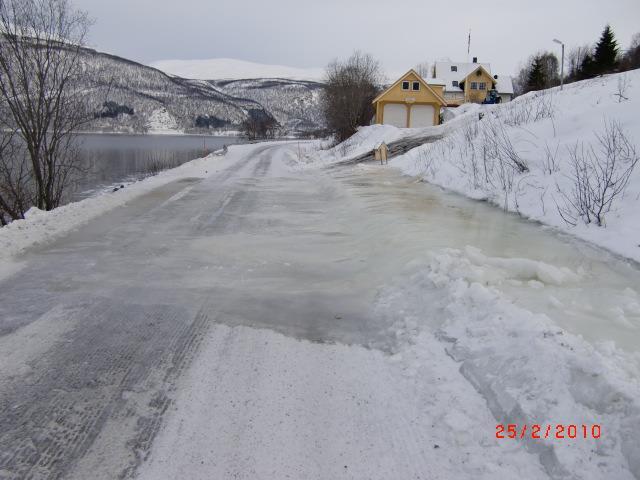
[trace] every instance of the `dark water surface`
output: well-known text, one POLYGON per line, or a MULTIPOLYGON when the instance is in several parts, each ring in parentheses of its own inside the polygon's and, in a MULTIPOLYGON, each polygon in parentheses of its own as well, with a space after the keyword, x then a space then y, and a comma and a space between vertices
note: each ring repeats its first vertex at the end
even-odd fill
POLYGON ((78 138, 83 168, 84 172, 69 190, 66 202, 80 200, 100 191, 125 183, 141 179, 169 168, 173 168, 193 159, 202 157, 227 145, 243 143, 247 140, 240 137, 226 137, 183 135, 133 135, 111 134, 80 134, 78 138))

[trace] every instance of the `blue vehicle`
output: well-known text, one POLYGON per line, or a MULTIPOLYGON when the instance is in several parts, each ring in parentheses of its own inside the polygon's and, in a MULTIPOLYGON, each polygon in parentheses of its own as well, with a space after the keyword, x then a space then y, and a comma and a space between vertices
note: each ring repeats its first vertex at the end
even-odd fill
POLYGON ((496 88, 489 90, 485 99, 482 103, 483 104, 497 104, 501 103, 502 98, 499 95, 496 89, 494 89, 496 88))

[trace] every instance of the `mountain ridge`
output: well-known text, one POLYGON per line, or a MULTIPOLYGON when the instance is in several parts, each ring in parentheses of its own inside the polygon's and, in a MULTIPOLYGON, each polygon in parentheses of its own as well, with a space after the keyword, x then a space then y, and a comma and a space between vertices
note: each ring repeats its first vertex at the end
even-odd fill
POLYGON ((265 115, 275 118, 281 126, 282 133, 289 135, 302 134, 321 129, 323 124, 319 103, 322 84, 311 81, 284 79, 253 79, 247 80, 193 79, 172 75, 157 68, 109 53, 104 53, 92 48, 82 48, 81 61, 89 79, 82 87, 95 117, 88 125, 88 130, 95 131, 137 133, 169 132, 182 133, 213 133, 220 134, 238 132, 243 121, 253 115, 265 115))

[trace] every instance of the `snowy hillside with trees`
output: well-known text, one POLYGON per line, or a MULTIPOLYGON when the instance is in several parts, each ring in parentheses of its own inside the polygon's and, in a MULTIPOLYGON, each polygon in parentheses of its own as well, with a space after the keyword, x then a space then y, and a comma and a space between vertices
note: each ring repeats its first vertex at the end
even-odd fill
POLYGON ((213 80, 209 82, 217 89, 231 96, 248 99, 260 103, 287 131, 311 131, 318 130, 324 123, 320 102, 320 96, 323 88, 322 84, 316 82, 275 78, 264 78, 260 79, 228 80, 213 80))
POLYGON ((256 85, 229 85, 222 83, 223 88, 217 88, 216 83, 171 76, 159 70, 123 58, 83 48, 82 61, 87 74, 86 94, 90 96, 90 102, 95 119, 87 126, 87 130, 140 133, 149 132, 178 132, 195 133, 237 131, 242 123, 251 115, 275 117, 286 134, 323 128, 318 106, 320 84, 309 82, 277 81, 256 81, 261 85, 256 89, 256 85))

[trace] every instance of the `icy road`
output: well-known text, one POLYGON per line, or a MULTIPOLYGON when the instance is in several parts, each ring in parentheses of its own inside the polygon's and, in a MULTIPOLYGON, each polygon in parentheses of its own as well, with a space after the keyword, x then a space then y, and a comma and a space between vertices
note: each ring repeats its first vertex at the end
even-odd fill
POLYGON ((232 148, 237 158, 204 179, 186 177, 156 189, 92 221, 55 242, 24 253, 20 270, 0 283, 0 479, 34 478, 105 479, 387 479, 638 478, 640 471, 640 415, 637 372, 640 323, 640 272, 635 265, 485 204, 462 199, 375 165, 316 170, 296 170, 296 147, 260 145, 232 148), (601 438, 496 439, 496 424, 600 424, 601 438))

